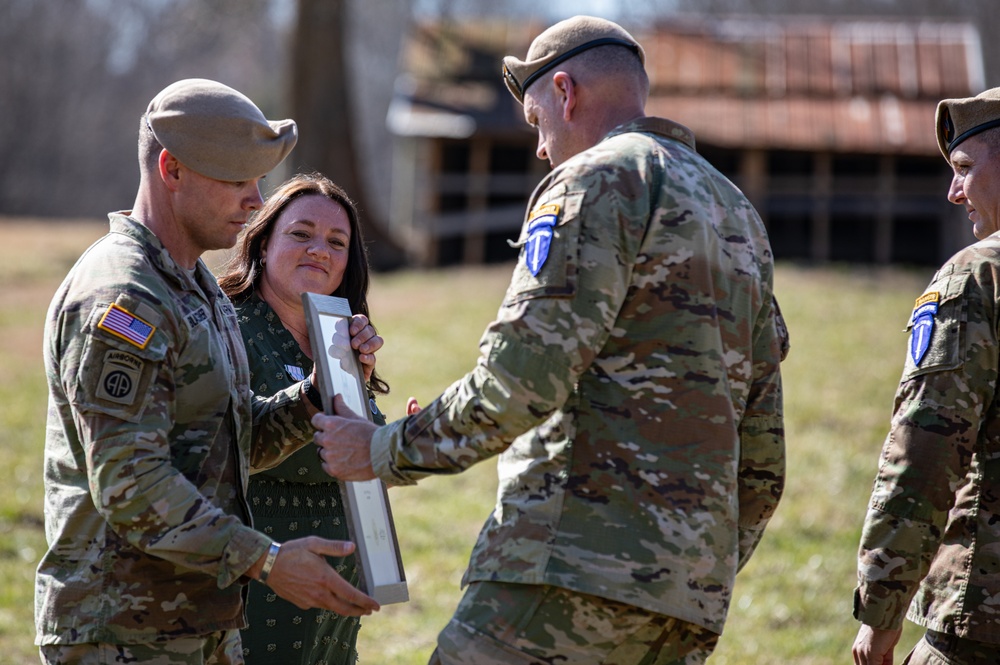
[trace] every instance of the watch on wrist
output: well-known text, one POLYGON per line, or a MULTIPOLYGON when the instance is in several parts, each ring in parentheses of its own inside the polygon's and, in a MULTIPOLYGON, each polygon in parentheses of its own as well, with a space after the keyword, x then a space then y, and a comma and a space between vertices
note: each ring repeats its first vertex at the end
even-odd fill
POLYGON ((322 397, 319 391, 312 381, 307 379, 307 387, 305 394, 308 399, 313 406, 320 411, 324 410, 322 401, 322 397))
POLYGON ((272 542, 270 545, 257 581, 262 583, 266 583, 277 557, 280 547, 280 543, 272 542))

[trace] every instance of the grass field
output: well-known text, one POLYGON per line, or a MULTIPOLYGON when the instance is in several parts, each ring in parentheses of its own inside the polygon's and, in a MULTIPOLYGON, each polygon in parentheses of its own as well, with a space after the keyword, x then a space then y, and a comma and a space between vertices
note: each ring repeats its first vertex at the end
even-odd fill
MULTIPOLYGON (((826 664, 850 662, 849 649, 858 626, 850 616, 857 541, 880 445, 888 423, 892 395, 902 367, 905 338, 902 330, 914 299, 930 276, 930 270, 878 270, 778 265, 777 290, 792 336, 792 351, 784 370, 789 476, 785 497, 754 559, 740 576, 726 632, 710 663, 736 665, 785 663, 826 664)), ((38 662, 33 640, 32 603, 34 567, 43 550, 41 458, 44 434, 45 388, 41 364, 41 326, 50 296, 81 250, 102 233, 105 224, 0 222, 0 308, 0 437, 6 457, 0 470, 0 662, 16 665, 38 662)), ((394 488, 390 494, 411 595, 410 603, 391 606, 364 621, 360 649, 363 664, 424 664, 438 632, 460 598, 459 581, 478 529, 492 508, 496 484, 494 463, 486 462, 460 476, 433 479, 415 488, 394 488)), ((401 415, 408 394, 425 404, 473 365, 480 333, 495 313, 510 274, 510 266, 376 275, 372 297, 373 318, 386 342, 378 364, 394 391, 380 403, 391 418, 401 415)), ((897 663, 920 634, 909 625, 897 653, 897 663)))

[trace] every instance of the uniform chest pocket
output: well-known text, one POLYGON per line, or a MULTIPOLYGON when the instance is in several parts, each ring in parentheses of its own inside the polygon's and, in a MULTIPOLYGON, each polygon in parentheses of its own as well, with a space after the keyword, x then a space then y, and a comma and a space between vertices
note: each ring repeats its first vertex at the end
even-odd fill
POLYGON ((215 418, 226 409, 236 387, 236 381, 226 339, 211 320, 206 320, 189 329, 188 338, 183 348, 177 350, 177 363, 174 369, 175 392, 174 397, 178 415, 193 421, 215 418))
POLYGON ((907 380, 930 372, 956 369, 965 363, 968 314, 965 294, 969 273, 940 275, 917 301, 907 326, 908 344, 902 380, 907 380))

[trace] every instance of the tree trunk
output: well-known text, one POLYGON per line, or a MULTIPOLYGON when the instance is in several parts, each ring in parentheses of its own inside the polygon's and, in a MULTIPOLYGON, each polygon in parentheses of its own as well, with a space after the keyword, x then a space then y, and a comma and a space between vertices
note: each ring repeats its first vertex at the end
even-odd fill
POLYGON ((347 63, 346 14, 346 0, 299 0, 297 21, 292 38, 292 116, 299 125, 299 142, 290 157, 296 171, 313 170, 323 173, 346 190, 358 205, 373 269, 388 269, 397 267, 402 263, 403 255, 395 241, 385 233, 383 220, 373 219, 374 209, 366 203, 367 196, 362 179, 356 138, 358 133, 353 121, 350 102, 352 93, 347 63))

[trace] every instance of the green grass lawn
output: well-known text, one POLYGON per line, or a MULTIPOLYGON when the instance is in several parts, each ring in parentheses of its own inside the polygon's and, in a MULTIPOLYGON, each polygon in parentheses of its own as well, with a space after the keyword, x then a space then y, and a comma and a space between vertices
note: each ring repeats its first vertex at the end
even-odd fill
MULTIPOLYGON (((826 664, 850 662, 849 650, 858 626, 850 616, 857 542, 880 446, 888 424, 893 392, 902 368, 906 337, 902 331, 914 300, 930 277, 932 270, 876 270, 778 265, 777 292, 792 335, 792 352, 783 367, 789 468, 788 483, 782 504, 755 556, 739 578, 727 628, 712 663, 738 665, 785 663, 826 664)), ((44 434, 45 388, 41 364, 41 330, 48 299, 80 251, 103 232, 104 224, 0 224, 0 369, 0 437, 7 457, 0 470, 0 649, 2 663, 37 664, 32 621, 34 567, 43 550, 41 460, 44 434)), ((494 504, 495 464, 486 461, 461 476, 431 479, 416 487, 391 489, 390 495, 410 591, 411 602, 387 607, 363 622, 360 649, 363 664, 425 664, 435 639, 460 597, 459 581, 477 532, 494 504)), ((426 404, 473 365, 481 332, 496 312, 510 273, 510 265, 481 268, 401 272, 375 276, 372 297, 373 319, 386 342, 377 362, 393 392, 379 402, 391 418, 401 415, 409 394, 426 404)), ((920 634, 909 625, 897 653, 897 663, 920 634)))

